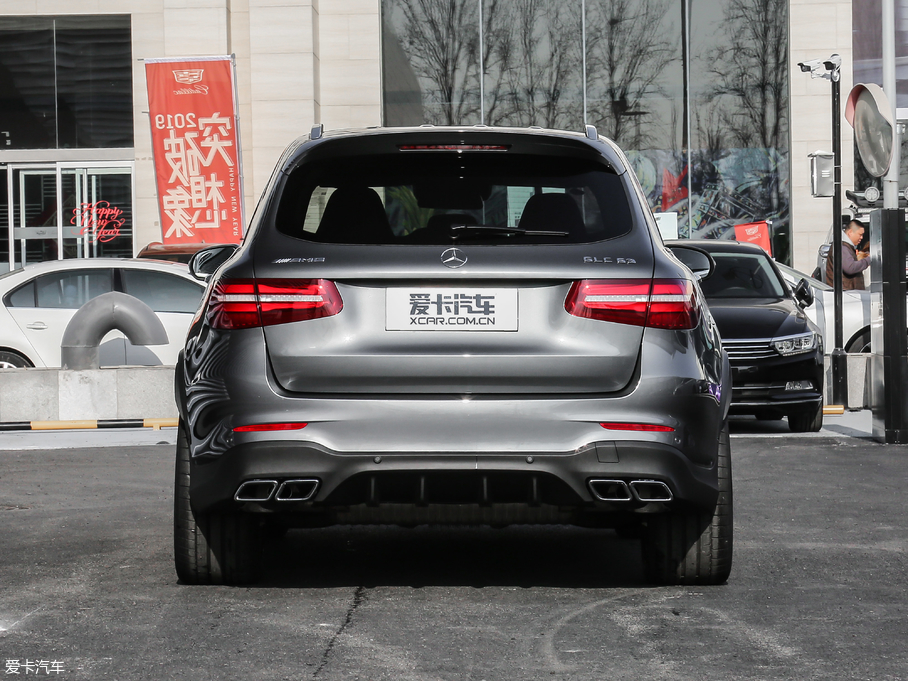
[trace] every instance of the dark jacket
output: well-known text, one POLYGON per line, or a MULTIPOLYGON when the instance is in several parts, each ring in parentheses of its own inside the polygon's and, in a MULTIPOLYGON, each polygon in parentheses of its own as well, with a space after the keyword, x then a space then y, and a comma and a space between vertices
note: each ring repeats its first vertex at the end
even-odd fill
MULTIPOLYGON (((841 243, 842 255, 842 290, 865 290, 863 272, 870 264, 869 257, 862 260, 857 259, 855 246, 844 239, 841 243)), ((826 270, 826 282, 832 286, 834 274, 831 248, 827 257, 826 270)))

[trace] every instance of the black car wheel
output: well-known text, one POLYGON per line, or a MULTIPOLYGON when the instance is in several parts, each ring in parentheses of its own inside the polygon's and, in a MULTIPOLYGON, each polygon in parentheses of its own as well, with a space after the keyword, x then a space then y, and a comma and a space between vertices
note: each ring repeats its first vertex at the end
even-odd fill
POLYGON ((814 412, 809 412, 788 415, 789 427, 792 432, 820 432, 823 422, 823 408, 821 403, 814 412))
POLYGON ((860 335, 851 342, 846 349, 846 353, 867 353, 871 352, 871 333, 868 331, 860 335))
POLYGON ((258 532, 252 516, 241 514, 210 513, 195 514, 190 505, 189 489, 190 483, 190 460, 189 447, 184 425, 181 420, 178 429, 176 457, 174 508, 174 557, 177 574, 181 581, 188 584, 242 584, 254 581, 257 576, 260 553, 258 549, 258 532))
POLYGON ((647 578, 652 583, 669 584, 711 585, 724 583, 730 574, 733 551, 733 498, 729 433, 727 422, 720 434, 717 462, 719 495, 713 513, 683 512, 654 515, 648 520, 642 539, 643 562, 647 578))
POLYGON ((26 358, 16 352, 8 351, 0 351, 0 369, 9 368, 25 368, 33 366, 26 358))

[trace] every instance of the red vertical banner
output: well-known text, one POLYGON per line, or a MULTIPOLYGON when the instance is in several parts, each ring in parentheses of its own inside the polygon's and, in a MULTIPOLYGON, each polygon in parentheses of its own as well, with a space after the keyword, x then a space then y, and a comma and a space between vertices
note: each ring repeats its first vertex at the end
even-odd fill
POLYGON ((242 174, 233 57, 226 56, 177 59, 145 59, 153 151, 163 244, 196 243, 240 243, 245 225, 242 174))
POLYGON ((755 222, 735 225, 735 237, 738 242, 754 243, 760 246, 772 257, 772 249, 771 240, 769 232, 769 225, 767 221, 755 222))

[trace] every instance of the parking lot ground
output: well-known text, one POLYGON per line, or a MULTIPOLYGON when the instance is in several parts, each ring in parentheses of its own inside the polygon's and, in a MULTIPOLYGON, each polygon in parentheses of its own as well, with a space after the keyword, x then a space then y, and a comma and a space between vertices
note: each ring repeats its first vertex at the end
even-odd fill
POLYGON ((11 669, 64 679, 477 679, 902 679, 908 677, 908 508, 904 502, 908 447, 876 444, 858 422, 838 425, 859 435, 833 431, 832 416, 819 436, 792 435, 781 421, 733 423, 736 553, 729 583, 715 587, 650 587, 640 580, 639 543, 609 532, 562 527, 461 528, 359 527, 290 532, 284 540, 266 546, 267 567, 262 582, 252 588, 190 587, 178 584, 171 562, 172 444, 128 444, 66 448, 6 448, 0 452, 0 662, 6 675, 11 669))

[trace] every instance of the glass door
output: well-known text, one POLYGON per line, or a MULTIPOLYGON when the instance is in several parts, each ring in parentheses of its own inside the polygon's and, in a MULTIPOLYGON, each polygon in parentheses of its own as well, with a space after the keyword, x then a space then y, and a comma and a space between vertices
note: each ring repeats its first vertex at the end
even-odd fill
POLYGON ((8 251, 9 268, 16 268, 36 262, 68 258, 101 257, 133 257, 133 205, 134 201, 133 164, 61 163, 51 165, 25 164, 8 166, 6 170, 7 199, 8 251))
POLYGON ((35 165, 23 166, 9 165, 8 170, 7 184, 8 206, 12 207, 8 212, 9 233, 12 237, 9 256, 10 268, 18 268, 32 263, 62 258, 62 244, 59 238, 57 206, 56 171, 54 166, 41 166, 35 165))
POLYGON ((61 194, 63 198, 63 229, 64 257, 133 257, 132 168, 102 167, 61 167, 61 194))

